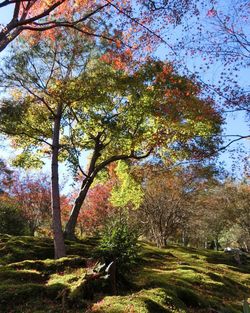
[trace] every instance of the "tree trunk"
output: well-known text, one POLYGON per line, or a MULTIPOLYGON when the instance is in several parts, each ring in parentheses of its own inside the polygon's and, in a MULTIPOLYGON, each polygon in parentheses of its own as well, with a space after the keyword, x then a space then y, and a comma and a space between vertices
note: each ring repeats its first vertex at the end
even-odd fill
POLYGON ((76 199, 73 207, 68 221, 66 225, 64 235, 66 239, 71 240, 75 240, 76 238, 75 234, 75 230, 77 222, 77 219, 82 205, 86 197, 88 191, 94 179, 94 177, 90 177, 92 178, 86 178, 83 182, 81 189, 76 199))
POLYGON ((164 235, 163 239, 163 243, 162 248, 166 248, 167 246, 167 239, 164 235))
POLYGON ((182 243, 184 247, 187 247, 189 242, 189 239, 187 235, 185 229, 182 233, 182 243))
POLYGON ((219 242, 217 238, 215 238, 214 241, 214 250, 219 251, 219 242))
POLYGON ((61 218, 60 199, 59 181, 58 164, 59 147, 60 127, 60 123, 62 110, 62 106, 58 106, 57 113, 54 121, 54 125, 52 143, 52 149, 51 172, 51 194, 52 216, 52 224, 54 239, 54 248, 55 258, 60 258, 66 255, 63 233, 62 228, 61 218))
POLYGON ((208 249, 208 242, 209 241, 205 240, 204 245, 204 249, 208 249))

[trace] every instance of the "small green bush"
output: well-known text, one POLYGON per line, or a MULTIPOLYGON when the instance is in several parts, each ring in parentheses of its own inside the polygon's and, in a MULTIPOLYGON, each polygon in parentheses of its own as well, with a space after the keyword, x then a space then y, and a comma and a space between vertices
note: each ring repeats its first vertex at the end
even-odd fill
POLYGON ((25 218, 17 207, 9 203, 5 202, 0 202, 0 233, 3 233, 11 235, 26 235, 29 233, 29 229, 25 218))
POLYGON ((102 235, 98 249, 99 255, 103 257, 106 263, 107 264, 113 261, 116 261, 117 273, 123 273, 134 264, 138 256, 138 232, 133 225, 129 224, 128 219, 123 216, 115 219, 107 223, 102 233, 102 235))

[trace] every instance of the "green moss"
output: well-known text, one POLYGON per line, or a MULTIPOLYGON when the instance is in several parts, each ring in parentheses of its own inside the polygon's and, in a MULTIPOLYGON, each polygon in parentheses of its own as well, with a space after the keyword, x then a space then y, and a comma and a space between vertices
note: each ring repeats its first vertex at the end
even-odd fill
POLYGON ((48 298, 53 300, 54 301, 58 301, 65 298, 68 294, 69 293, 69 289, 64 284, 60 283, 55 283, 55 284, 44 287, 44 296, 48 298))
POLYGON ((99 313, 167 313, 208 312, 212 310, 223 313, 242 313, 242 300, 250 295, 250 262, 240 266, 234 264, 230 257, 222 252, 192 249, 175 246, 171 246, 165 249, 160 249, 148 244, 143 244, 137 268, 130 271, 130 287, 125 289, 119 286, 120 296, 107 296, 106 291, 98 279, 92 286, 84 276, 88 271, 86 257, 92 256, 98 240, 88 238, 81 242, 67 242, 67 252, 75 254, 58 260, 48 259, 48 256, 53 257, 53 242, 49 239, 0 235, 0 261, 3 265, 0 269, 0 312, 27 313, 57 312, 74 313, 82 312, 86 309, 86 305, 91 306, 89 298, 98 294, 99 300, 94 299, 92 303, 92 311, 99 313))
POLYGON ((86 273, 86 269, 81 269, 77 271, 70 271, 69 273, 55 274, 51 275, 49 281, 48 279, 47 285, 52 285, 57 283, 61 283, 68 286, 69 288, 73 288, 76 283, 77 283, 79 279, 83 279, 84 278, 86 273))
POLYGON ((12 281, 14 285, 15 284, 20 284, 29 282, 42 283, 46 281, 47 279, 47 275, 45 275, 33 270, 22 270, 18 271, 14 270, 8 270, 4 269, 0 269, 0 285, 5 284, 11 284, 12 281))
POLYGON ((185 303, 187 307, 202 308, 204 308, 208 306, 208 304, 204 298, 200 295, 196 293, 190 289, 184 288, 177 288, 176 290, 176 294, 179 299, 185 303))
POLYGON ((120 296, 106 297, 101 301, 95 304, 92 308, 93 311, 99 313, 103 312, 108 313, 122 313, 126 312, 143 313, 167 313, 174 312, 185 313, 184 304, 171 293, 171 291, 168 295, 164 289, 156 288, 157 289, 143 290, 137 293, 134 293, 128 296, 120 296))
POLYGON ((21 285, 0 285, 0 308, 3 308, 8 305, 14 302, 15 302, 15 304, 25 303, 26 300, 30 298, 39 296, 40 297, 44 294, 45 290, 45 287, 39 284, 25 284, 25 286, 21 285))
POLYGON ((40 259, 53 258, 53 242, 48 239, 43 239, 27 236, 16 236, 8 237, 0 235, 0 264, 6 264, 21 261, 28 259, 31 259, 35 260, 40 259))
MULTIPOLYGON (((44 260, 49 258, 53 260, 54 254, 53 240, 48 238, 40 238, 29 236, 11 236, 3 234, 0 234, 0 264, 4 265, 16 262, 27 260, 44 260)), ((87 257, 91 256, 96 245, 97 245, 98 239, 94 238, 85 238, 87 239, 78 242, 66 241, 66 245, 67 255, 74 255, 87 257)))
POLYGON ((10 264, 4 267, 6 268, 19 270, 24 269, 31 269, 39 271, 44 273, 47 274, 64 271, 67 267, 74 268, 85 267, 86 265, 86 259, 83 258, 78 256, 70 256, 55 260, 51 259, 43 260, 29 260, 10 264))

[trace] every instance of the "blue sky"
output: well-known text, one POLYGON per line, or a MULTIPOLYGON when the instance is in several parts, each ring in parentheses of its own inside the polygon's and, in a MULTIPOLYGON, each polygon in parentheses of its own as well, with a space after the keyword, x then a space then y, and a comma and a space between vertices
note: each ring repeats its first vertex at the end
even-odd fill
MULTIPOLYGON (((245 119, 244 114, 239 113, 237 114, 232 114, 227 116, 225 125, 224 130, 224 135, 246 135, 250 133, 249 126, 245 119)), ((232 145, 228 150, 221 155, 220 160, 226 164, 226 168, 230 170, 235 158, 240 159, 239 152, 230 152, 238 146, 244 147, 245 150, 248 151, 248 156, 250 153, 250 141, 242 141, 237 144, 232 145)), ((217 64, 218 68, 215 67, 208 71, 202 73, 203 79, 208 81, 215 80, 215 82, 218 78, 217 76, 220 70, 217 64)), ((0 24, 5 24, 11 19, 11 7, 7 7, 0 9, 0 24)), ((12 152, 7 143, 2 143, 0 146, 0 157, 3 157, 9 159, 12 152)), ((239 81, 244 85, 250 84, 249 83, 250 72, 249 68, 240 72, 239 81)), ((166 51, 167 51, 166 47, 162 47, 158 50, 158 54, 161 58, 165 58, 166 51)), ((194 63, 201 62, 198 60, 192 59, 186 60, 191 70, 194 63)), ((1 53, 0 54, 0 63, 3 56, 8 53, 8 49, 1 53)), ((48 166, 46 166, 46 171, 48 170, 48 166)), ((241 167, 240 163, 238 162, 239 167, 241 167)), ((62 171, 65 172, 65 170, 62 171)))

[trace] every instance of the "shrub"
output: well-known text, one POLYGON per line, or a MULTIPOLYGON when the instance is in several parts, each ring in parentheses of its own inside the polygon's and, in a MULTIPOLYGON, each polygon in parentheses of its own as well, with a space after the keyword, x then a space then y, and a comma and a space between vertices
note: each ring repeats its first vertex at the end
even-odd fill
POLYGON ((104 259, 106 264, 115 261, 118 275, 125 272, 130 266, 134 264, 138 255, 138 232, 133 225, 128 222, 128 218, 125 216, 120 217, 115 219, 108 222, 104 228, 98 249, 100 254, 104 259))
POLYGON ((27 235, 29 232, 28 226, 26 222, 25 218, 17 207, 7 202, 0 202, 0 233, 3 233, 11 235, 27 235))

